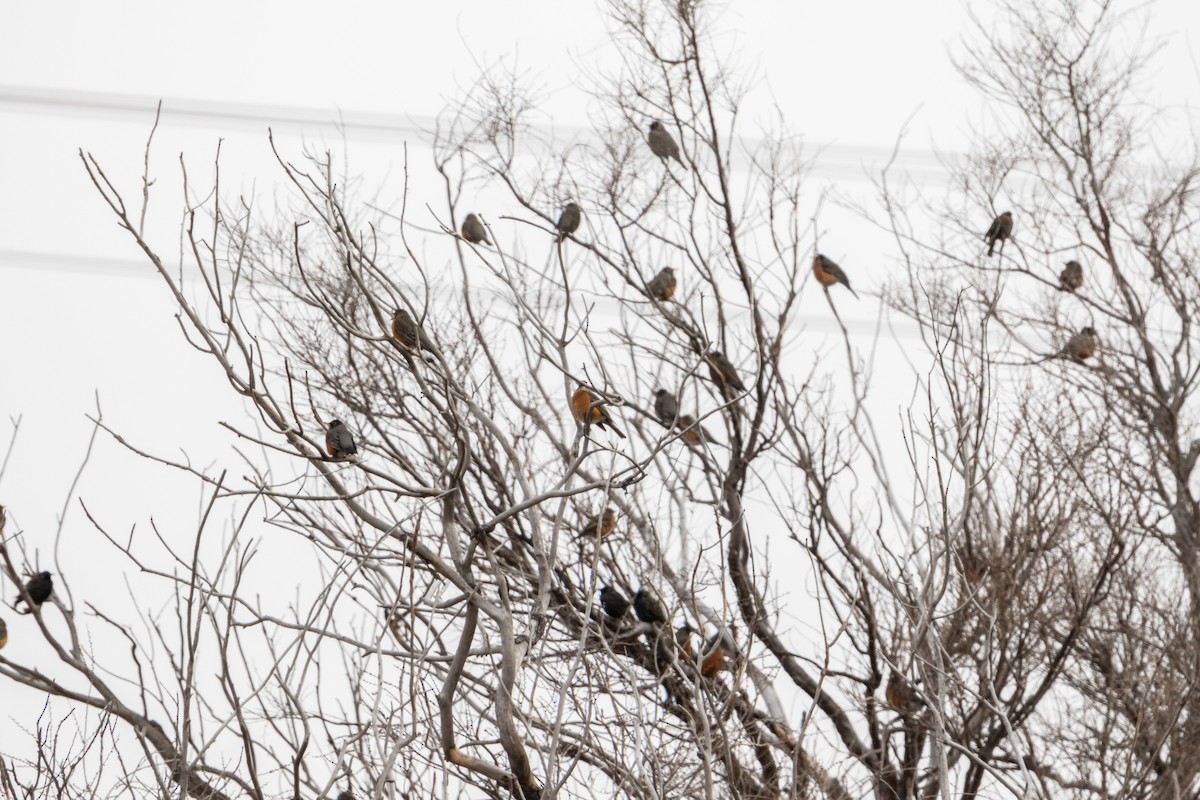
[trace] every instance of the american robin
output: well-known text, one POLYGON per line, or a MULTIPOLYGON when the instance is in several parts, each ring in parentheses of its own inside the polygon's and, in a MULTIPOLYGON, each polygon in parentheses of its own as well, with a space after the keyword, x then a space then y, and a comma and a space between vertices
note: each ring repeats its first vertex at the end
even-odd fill
POLYGON ((604 538, 614 530, 617 520, 617 513, 611 508, 606 508, 602 514, 592 517, 583 528, 580 535, 584 537, 593 537, 604 538))
POLYGON ((1003 242, 1009 239, 1013 229, 1013 218, 1011 212, 1007 211, 1001 214, 994 219, 984 237, 989 245, 988 256, 990 257, 994 254, 994 250, 996 242, 1003 242))
POLYGON ((683 166, 679 147, 671 134, 660 121, 656 120, 650 124, 647 140, 653 154, 664 160, 672 157, 683 166))
POLYGON ((1096 330, 1090 326, 1086 326, 1071 336, 1063 347, 1062 354, 1081 362, 1086 360, 1094 355, 1098 347, 1098 336, 1096 330))
POLYGON ((622 439, 627 438, 614 424, 611 417, 595 395, 583 386, 579 386, 571 397, 571 404, 572 412, 576 421, 592 424, 601 429, 609 428, 622 439))
POLYGON ((1083 286, 1084 278, 1082 265, 1076 260, 1072 260, 1067 262, 1064 268, 1059 275, 1060 284, 1063 290, 1070 292, 1074 292, 1083 286))
POLYGON ((858 296, 851 286, 847 276, 837 263, 821 254, 817 254, 812 261, 812 270, 815 278, 821 285, 827 288, 839 283, 844 284, 858 300, 858 296))
POLYGON ((695 631, 686 621, 683 625, 676 629, 675 636, 676 642, 684 656, 689 659, 693 657, 693 649, 692 642, 695 631))
POLYGON ((488 236, 487 231, 480 219, 473 213, 468 213, 461 226, 461 234, 463 239, 470 243, 475 244, 481 243, 489 245, 492 244, 488 236))
POLYGON ((632 604, 637 618, 642 621, 653 624, 665 624, 668 620, 667 612, 661 600, 651 591, 641 586, 636 593, 632 604))
MULTIPOLYGON (((43 571, 33 576, 25 585, 25 589, 34 605, 41 606, 51 595, 53 591, 53 584, 51 572, 43 571)), ((22 596, 18 594, 17 601, 23 600, 22 596)), ((27 607, 26 613, 30 613, 32 609, 27 607)))
POLYGON ((661 301, 667 301, 674 295, 677 285, 673 268, 669 267, 664 267, 647 285, 647 291, 653 297, 661 301))
POLYGON ((705 645, 704 654, 701 664, 701 675, 706 678, 712 678, 725 668, 727 657, 726 651, 719 632, 705 645))
POLYGON ((357 449, 353 436, 347 426, 339 420, 335 419, 330 422, 326 435, 326 449, 330 457, 336 459, 342 459, 357 454, 357 449))
POLYGON ((580 225, 582 217, 582 210, 580 206, 574 202, 569 202, 565 207, 560 216, 556 224, 556 228, 559 232, 558 241, 561 242, 569 235, 577 231, 580 225))
POLYGON ((609 586, 603 586, 599 594, 601 606, 607 615, 615 619, 623 618, 628 612, 631 605, 630 601, 617 589, 609 586))
POLYGON ((404 308, 397 308, 394 313, 392 323, 392 331, 393 339, 402 347, 409 350, 419 349, 421 351, 428 352, 436 356, 440 356, 439 351, 417 321, 404 308))
POLYGON ((917 692, 903 680, 899 673, 893 669, 890 673, 885 692, 888 703, 902 712, 910 712, 916 710, 924 704, 917 692))
POLYGON ((744 392, 746 388, 733 366, 725 356, 720 351, 712 350, 706 356, 711 378, 723 391, 727 388, 739 392, 744 392))
POLYGON ((661 422, 669 427, 673 426, 679 417, 678 401, 674 394, 667 390, 660 388, 655 391, 654 411, 657 417, 661 422))
POLYGON ((706 432, 697 422, 694 416, 690 415, 681 415, 679 418, 679 427, 683 432, 682 437, 687 444, 692 445, 700 445, 708 440, 706 432))
POLYGON ((8 632, 6 623, 4 619, 0 617, 0 649, 3 649, 8 640, 8 632))

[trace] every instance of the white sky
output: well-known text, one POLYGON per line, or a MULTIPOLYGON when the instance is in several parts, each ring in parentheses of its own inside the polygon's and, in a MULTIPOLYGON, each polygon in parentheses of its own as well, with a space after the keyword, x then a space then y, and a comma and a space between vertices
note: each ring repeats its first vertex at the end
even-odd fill
MULTIPOLYGON (((176 158, 181 151, 205 180, 217 139, 223 136, 225 185, 270 194, 278 178, 267 148, 265 126, 272 123, 291 152, 320 137, 341 149, 331 122, 342 116, 398 129, 350 132, 346 145, 354 169, 397 196, 401 142, 408 141, 412 163, 422 166, 429 149, 403 125, 408 118, 427 123, 478 74, 478 64, 511 56, 545 88, 555 126, 586 126, 590 100, 573 86, 573 74, 613 64, 610 40, 599 12, 590 2, 330 3, 217 1, 198 6, 139 0, 121 3, 11 3, 0 37, 0 423, 24 417, 17 448, 0 485, 0 496, 47 565, 57 516, 86 444, 97 391, 108 422, 135 443, 163 452, 186 452, 194 463, 240 467, 217 421, 238 419, 240 405, 209 360, 189 349, 177 330, 171 299, 91 189, 75 153, 79 147, 94 151, 133 200, 154 99, 166 100, 154 158, 159 184, 150 222, 164 255, 174 256, 179 209, 176 158), (262 115, 247 122, 218 116, 232 110, 262 115), (174 114, 187 108, 219 112, 209 118, 174 114), (144 106, 143 115, 111 108, 144 106)), ((965 148, 969 127, 981 118, 980 104, 949 63, 970 23, 965 5, 947 2, 783 3, 731 2, 720 18, 719 41, 759 78, 745 115, 752 134, 777 103, 793 130, 813 145, 831 145, 818 165, 813 193, 835 181, 842 191, 870 200, 866 168, 885 159, 906 119, 918 111, 905 144, 908 162, 937 184, 929 150, 965 148)), ((196 484, 129 455, 102 436, 80 492, 120 533, 154 519, 191 530, 198 504, 196 484)), ((1151 33, 1168 37, 1148 90, 1148 100, 1194 109, 1200 97, 1193 40, 1200 31, 1200 2, 1164 0, 1153 5, 1151 33)), ((849 269, 865 299, 852 312, 868 332, 880 301, 866 295, 887 269, 886 239, 858 230, 843 230, 830 252, 849 269)), ((95 538, 75 503, 67 518, 69 552, 62 554, 76 591, 98 591, 104 565, 118 563, 95 538)), ((9 715, 38 708, 38 697, 10 701, 6 690, 0 728, 3 741, 9 715)), ((3 609, 18 648, 26 621, 3 609)), ((831 211, 831 220, 850 228, 854 218, 831 211)))

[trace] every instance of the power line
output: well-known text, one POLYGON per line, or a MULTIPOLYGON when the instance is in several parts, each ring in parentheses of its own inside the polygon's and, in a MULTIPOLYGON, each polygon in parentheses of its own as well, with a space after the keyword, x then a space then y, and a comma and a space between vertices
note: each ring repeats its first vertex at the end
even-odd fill
MULTIPOLYGON (((411 138, 430 145, 438 119, 427 115, 408 115, 302 106, 174 98, 162 98, 162 123, 217 128, 235 127, 260 131, 270 128, 299 128, 345 135, 349 138, 397 143, 411 138)), ((136 122, 149 127, 160 100, 144 95, 0 84, 0 106, 35 114, 62 114, 136 122)), ((898 162, 911 177, 944 182, 949 179, 942 158, 933 151, 901 147, 832 143, 810 145, 808 149, 817 154, 812 170, 816 177, 865 179, 867 170, 887 162, 896 151, 898 162)), ((562 125, 533 127, 549 142, 575 142, 595 138, 594 130, 578 126, 562 125)), ((744 143, 751 152, 758 150, 763 141, 746 139, 744 143)), ((958 154, 947 154, 944 158, 957 159, 958 154)))

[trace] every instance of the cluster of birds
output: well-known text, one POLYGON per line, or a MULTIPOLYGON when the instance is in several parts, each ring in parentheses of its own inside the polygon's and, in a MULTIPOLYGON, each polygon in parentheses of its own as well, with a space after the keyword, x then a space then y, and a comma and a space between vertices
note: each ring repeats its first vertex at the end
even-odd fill
MULTIPOLYGON (((656 659, 662 660, 658 644, 666 640, 660 635, 663 626, 669 625, 669 616, 663 603, 651 590, 640 586, 632 602, 618 589, 605 585, 600 589, 599 600, 608 624, 619 628, 626 619, 631 608, 639 621, 651 627, 646 637, 656 645, 656 659)), ((684 658, 697 661, 700 674, 708 679, 714 677, 726 666, 727 652, 719 632, 715 634, 698 650, 693 647, 693 640, 699 633, 686 622, 675 631, 674 640, 680 653, 684 658)), ((668 662, 678 654, 671 652, 668 662)))
MULTIPOLYGON (((33 606, 40 606, 49 599, 53 592, 53 585, 52 574, 46 570, 33 575, 26 583, 24 594, 18 594, 14 603, 14 608, 25 599, 26 594, 33 606)), ((4 648, 8 641, 8 632, 7 625, 4 619, 0 617, 0 649, 4 648)), ((26 614, 32 613, 32 608, 27 602, 25 611, 19 611, 19 613, 26 614)))

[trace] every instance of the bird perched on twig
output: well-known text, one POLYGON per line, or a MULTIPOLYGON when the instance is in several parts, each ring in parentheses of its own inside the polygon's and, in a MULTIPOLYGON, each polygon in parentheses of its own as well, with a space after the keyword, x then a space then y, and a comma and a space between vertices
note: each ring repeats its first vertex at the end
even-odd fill
POLYGON ((655 391, 654 410, 656 416, 661 422, 669 427, 673 426, 677 421, 679 414, 678 401, 674 394, 665 389, 660 388, 655 391))
POLYGON ((480 243, 488 245, 492 244, 488 236, 487 230, 477 215, 473 213, 468 213, 461 226, 461 235, 463 239, 472 244, 478 244, 480 243))
POLYGON ((1087 360, 1095 354, 1099 344, 1096 330, 1090 326, 1085 326, 1071 336, 1064 346, 1060 354, 1080 362, 1087 360))
POLYGON ((574 202, 569 202, 562 211, 556 225, 558 232, 558 242, 562 242, 568 235, 576 232, 581 224, 582 214, 582 210, 580 206, 574 202))
MULTIPOLYGON (((34 606, 40 606, 53 594, 53 587, 52 574, 46 570, 32 576, 25 586, 25 590, 34 606)), ((32 607, 27 605, 27 609, 24 613, 32 613, 32 607)), ((16 602, 23 600, 23 596, 18 595, 16 602)))
POLYGON ((843 284, 858 300, 858 295, 851 286, 848 277, 839 265, 822 254, 817 254, 812 261, 812 269, 814 276, 818 282, 827 289, 838 283, 843 284))
POLYGON ((701 664, 701 673, 703 677, 711 679, 726 667, 727 653, 720 631, 718 631, 706 644, 703 651, 704 655, 701 664))
POLYGON ((3 649, 8 640, 8 631, 6 623, 4 619, 0 617, 0 649, 3 649))
POLYGON ((1083 286, 1084 280, 1084 275, 1082 266, 1078 260, 1071 260, 1066 263, 1059 276, 1060 285, 1063 290, 1070 292, 1074 292, 1083 286))
POLYGON ((617 520, 617 515, 614 509, 610 508, 606 508, 602 513, 591 518, 582 529, 580 535, 582 537, 604 538, 614 530, 617 520))
POLYGON ((683 165, 678 144, 670 133, 660 121, 655 120, 650 124, 647 138, 648 144, 653 154, 664 160, 672 158, 683 165))
POLYGON ((1011 212, 1007 211, 1001 214, 994 219, 984 236, 989 245, 988 256, 991 257, 994 253, 995 245, 998 241, 1002 243, 1008 240, 1011 235, 1013 228, 1013 218, 1011 212))
POLYGON ((599 597, 602 608, 607 615, 615 619, 619 619, 625 616, 629 611, 631 604, 629 600, 617 589, 609 586, 603 586, 600 591, 599 597))
POLYGON ((712 350, 705 357, 708 364, 711 378, 722 390, 723 394, 728 394, 727 389, 736 392, 744 392, 746 388, 730 361, 720 351, 712 350))
POLYGON ((430 353, 436 357, 440 358, 440 352, 426 333, 423 328, 409 313, 406 309, 397 308, 394 313, 392 323, 392 332, 393 340, 404 349, 430 353))
POLYGON ((708 443, 720 446, 721 445, 703 426, 699 424, 694 416, 685 414, 679 417, 679 427, 682 432, 682 437, 687 444, 694 446, 698 446, 708 443))
POLYGON ((641 586, 633 599, 633 608, 638 619, 647 623, 659 625, 664 624, 669 620, 665 607, 660 599, 651 591, 641 586))
POLYGON ((647 285, 647 291, 654 298, 661 301, 666 301, 670 299, 676 291, 677 283, 673 268, 669 267, 664 267, 647 285))
POLYGON ((326 432, 326 450, 331 458, 340 460, 357 454, 357 448, 353 436, 348 428, 342 421, 335 419, 330 422, 326 432))
POLYGON ((912 687, 907 684, 894 668, 890 673, 885 692, 888 703, 902 712, 909 712, 917 710, 924 704, 919 695, 912 687))
POLYGON ((598 397, 584 386, 580 385, 573 394, 571 400, 571 407, 574 418, 579 422, 585 423, 585 433, 587 426, 594 425, 598 428, 611 430, 622 439, 626 438, 624 433, 615 425, 611 417, 598 397))

